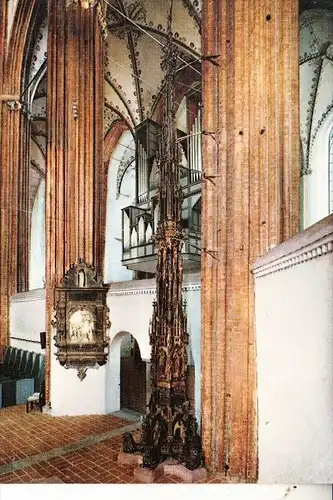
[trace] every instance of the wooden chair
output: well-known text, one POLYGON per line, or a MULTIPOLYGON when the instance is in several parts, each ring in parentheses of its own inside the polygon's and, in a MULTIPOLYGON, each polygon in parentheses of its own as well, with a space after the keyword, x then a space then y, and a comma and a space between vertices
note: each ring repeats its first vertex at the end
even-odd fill
POLYGON ((41 413, 45 404, 45 381, 44 379, 41 383, 41 385, 40 392, 36 392, 27 398, 26 405, 26 411, 27 413, 32 410, 35 406, 39 406, 41 413))

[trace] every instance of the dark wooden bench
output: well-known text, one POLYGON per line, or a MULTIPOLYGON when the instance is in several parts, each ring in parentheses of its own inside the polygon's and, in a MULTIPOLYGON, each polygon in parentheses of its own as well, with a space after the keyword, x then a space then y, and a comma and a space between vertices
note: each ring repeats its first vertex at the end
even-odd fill
POLYGON ((42 382, 45 376, 45 355, 30 351, 24 350, 9 346, 6 350, 3 363, 0 366, 0 408, 26 403, 28 397, 35 392, 40 392, 42 382))

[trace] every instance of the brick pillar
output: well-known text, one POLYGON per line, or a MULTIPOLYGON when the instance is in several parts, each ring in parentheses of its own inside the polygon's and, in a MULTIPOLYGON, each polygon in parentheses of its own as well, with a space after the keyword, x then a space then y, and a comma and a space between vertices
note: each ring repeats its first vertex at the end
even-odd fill
MULTIPOLYGON (((49 28, 48 51, 48 132, 46 198, 46 291, 48 356, 46 367, 47 381, 50 377, 50 348, 51 322, 54 309, 54 288, 60 281, 67 269, 81 257, 90 263, 94 264, 99 274, 102 268, 102 251, 99 243, 105 225, 100 215, 101 209, 103 170, 103 42, 98 22, 96 8, 84 10, 79 6, 66 8, 66 0, 48 0, 48 24, 49 28)), ((49 382, 47 385, 47 399, 49 399, 49 382)))
POLYGON ((298 54, 298 2, 294 0, 206 0, 204 4, 203 23, 203 55, 217 55, 218 67, 207 60, 203 62, 203 129, 208 133, 203 136, 203 166, 202 216, 203 224, 202 246, 204 250, 202 260, 202 439, 208 467, 238 481, 257 481, 257 437, 254 299, 251 266, 257 257, 297 232, 299 227, 299 139, 298 54))
POLYGON ((24 260, 27 256, 27 240, 24 233, 28 226, 27 204, 28 181, 27 174, 24 169, 25 161, 24 155, 26 142, 27 118, 22 113, 19 103, 22 86, 22 77, 26 42, 35 0, 18 0, 11 31, 10 46, 7 42, 7 27, 8 5, 7 0, 0 0, 0 147, 0 259, 1 265, 0 288, 0 344, 9 345, 9 309, 10 297, 19 290, 18 282, 25 288, 27 281, 27 264, 24 260), (24 269, 19 267, 20 260, 24 265, 24 269))

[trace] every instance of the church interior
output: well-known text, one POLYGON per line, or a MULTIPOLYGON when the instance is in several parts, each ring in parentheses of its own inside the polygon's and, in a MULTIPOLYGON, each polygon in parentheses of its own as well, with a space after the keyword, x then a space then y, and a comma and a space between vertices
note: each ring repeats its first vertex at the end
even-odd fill
POLYGON ((0 483, 125 483, 154 482, 333 484, 333 252, 333 2, 327 0, 0 0, 0 483), (158 470, 164 464, 165 476, 150 475, 150 469, 158 470))

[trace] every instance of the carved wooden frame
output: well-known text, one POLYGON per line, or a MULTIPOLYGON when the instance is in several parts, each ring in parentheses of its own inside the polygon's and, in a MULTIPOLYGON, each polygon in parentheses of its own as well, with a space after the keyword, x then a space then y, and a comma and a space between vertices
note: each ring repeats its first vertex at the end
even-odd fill
POLYGON ((108 354, 107 350, 109 338, 107 332, 111 325, 109 318, 109 309, 106 302, 108 287, 103 284, 102 277, 96 275, 94 267, 87 264, 83 259, 79 259, 78 264, 72 264, 62 280, 60 286, 55 288, 55 294, 56 314, 52 324, 56 331, 54 338, 57 349, 56 356, 62 366, 77 369, 80 380, 84 380, 88 368, 98 368, 106 363, 108 354), (81 322, 73 321, 73 315, 81 316, 81 322))

